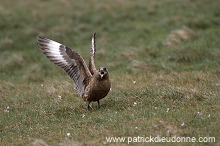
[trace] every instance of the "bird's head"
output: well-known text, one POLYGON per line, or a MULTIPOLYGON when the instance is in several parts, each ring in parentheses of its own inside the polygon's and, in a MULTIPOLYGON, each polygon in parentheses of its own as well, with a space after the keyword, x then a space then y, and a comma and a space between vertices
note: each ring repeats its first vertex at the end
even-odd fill
POLYGON ((108 77, 108 70, 104 67, 100 67, 98 71, 98 73, 101 78, 102 79, 108 77))

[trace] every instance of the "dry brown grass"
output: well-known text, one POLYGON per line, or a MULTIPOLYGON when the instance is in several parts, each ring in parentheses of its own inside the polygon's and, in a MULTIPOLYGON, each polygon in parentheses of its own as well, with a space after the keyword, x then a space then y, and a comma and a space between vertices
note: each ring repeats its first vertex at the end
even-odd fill
POLYGON ((27 145, 30 146, 49 146, 44 140, 40 139, 35 139, 34 141, 27 145))
POLYGON ((128 69, 132 70, 134 72, 141 70, 143 70, 147 68, 149 66, 147 64, 141 61, 135 60, 134 60, 128 65, 128 69))
POLYGON ((182 27, 182 28, 175 30, 171 31, 171 32, 167 37, 167 41, 166 39, 165 45, 169 46, 173 46, 178 45, 183 41, 189 41, 195 39, 197 35, 196 34, 193 30, 185 26, 182 27))

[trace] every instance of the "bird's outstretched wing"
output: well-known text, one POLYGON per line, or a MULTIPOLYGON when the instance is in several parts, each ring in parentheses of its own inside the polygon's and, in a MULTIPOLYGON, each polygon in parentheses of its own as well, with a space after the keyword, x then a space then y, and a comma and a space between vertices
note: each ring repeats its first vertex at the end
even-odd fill
POLYGON ((92 75, 93 73, 94 75, 95 70, 96 72, 95 62, 94 64, 94 59, 96 51, 96 42, 95 41, 96 37, 96 33, 94 33, 92 38, 91 45, 92 43, 90 50, 90 56, 89 65, 89 69, 92 75))
POLYGON ((40 48, 45 56, 52 62, 64 70, 73 80, 75 84, 75 86, 77 90, 81 97, 83 95, 85 87, 87 86, 88 80, 91 76, 91 74, 85 63, 84 59, 76 52, 66 46, 49 39, 41 37, 38 37, 38 41, 40 48))

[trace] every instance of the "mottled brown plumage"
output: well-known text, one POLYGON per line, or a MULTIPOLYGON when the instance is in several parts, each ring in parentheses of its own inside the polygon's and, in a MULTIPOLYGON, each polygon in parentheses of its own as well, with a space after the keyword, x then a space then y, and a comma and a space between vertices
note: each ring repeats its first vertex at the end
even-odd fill
POLYGON ((99 100, 105 97, 108 93, 111 87, 111 84, 109 79, 108 70, 104 67, 100 67, 98 71, 95 66, 94 60, 96 49, 95 38, 96 34, 94 32, 92 39, 92 45, 90 49, 90 53, 89 68, 87 66, 84 60, 79 54, 68 47, 49 39, 41 37, 38 37, 38 41, 40 48, 47 58, 52 62, 64 70, 73 80, 75 84, 77 90, 79 94, 83 99, 84 101, 88 103, 88 109, 91 109, 90 108, 89 104, 94 101, 98 101, 98 105, 100 108, 99 100))

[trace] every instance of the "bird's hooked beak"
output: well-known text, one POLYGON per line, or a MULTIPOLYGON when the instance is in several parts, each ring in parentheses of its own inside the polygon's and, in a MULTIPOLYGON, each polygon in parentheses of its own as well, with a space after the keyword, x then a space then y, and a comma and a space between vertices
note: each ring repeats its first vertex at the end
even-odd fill
POLYGON ((99 74, 101 79, 103 79, 107 74, 107 69, 103 67, 102 66, 99 70, 99 74))
POLYGON ((100 75, 101 79, 104 77, 105 73, 104 71, 100 71, 100 75))

